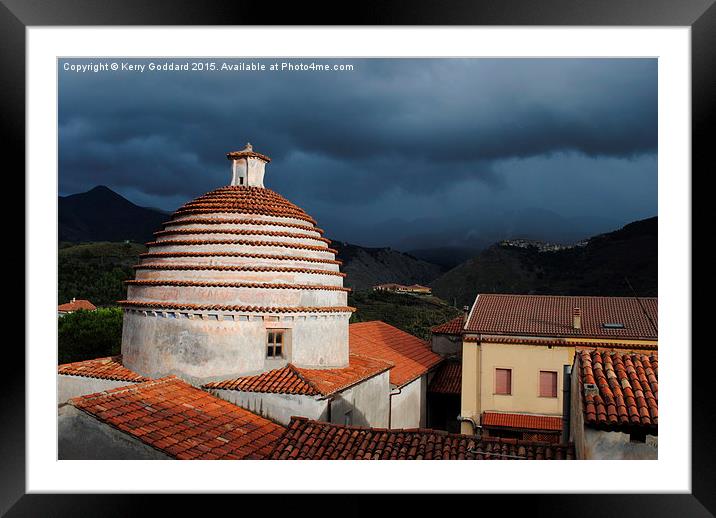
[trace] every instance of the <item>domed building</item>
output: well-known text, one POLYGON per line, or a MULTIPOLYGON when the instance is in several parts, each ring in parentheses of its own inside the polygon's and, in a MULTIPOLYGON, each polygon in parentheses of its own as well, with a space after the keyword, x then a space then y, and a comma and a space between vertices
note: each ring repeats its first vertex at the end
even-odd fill
POLYGON ((354 308, 349 307, 339 260, 313 217, 264 185, 265 167, 271 160, 247 145, 243 150, 226 154, 231 163, 231 184, 203 195, 179 208, 157 233, 135 267, 135 278, 127 282, 127 299, 119 302, 124 311, 121 356, 91 359, 58 366, 58 445, 60 458, 266 458, 295 416, 329 423, 386 428, 417 428, 426 424, 426 389, 441 360, 423 340, 380 321, 348 324, 354 308), (197 429, 209 429, 200 446, 194 438, 197 429))
POLYGON ((141 375, 154 378, 174 374, 194 384, 281 368, 290 363, 300 368, 321 369, 347 367, 349 362, 348 323, 353 308, 347 307, 347 292, 335 253, 312 217, 280 195, 264 186, 265 168, 271 158, 254 151, 249 143, 243 150, 226 154, 232 165, 231 184, 203 195, 181 207, 155 236, 135 270, 135 279, 128 281, 127 300, 119 302, 124 309, 122 348, 124 366, 141 375))

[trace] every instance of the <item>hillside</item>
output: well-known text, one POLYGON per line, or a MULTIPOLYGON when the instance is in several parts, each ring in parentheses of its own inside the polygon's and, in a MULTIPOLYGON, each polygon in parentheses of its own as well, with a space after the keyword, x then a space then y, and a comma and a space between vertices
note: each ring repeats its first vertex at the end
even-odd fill
POLYGON ((58 198, 59 240, 73 242, 108 241, 130 241, 143 243, 152 239, 152 235, 168 218, 167 214, 156 210, 137 206, 105 186, 97 186, 89 191, 58 198))
POLYGON ((349 294, 348 304, 358 309, 350 318, 351 323, 376 320, 380 320, 426 340, 430 338, 430 327, 443 323, 457 316, 461 312, 435 296, 427 296, 368 291, 349 294))
POLYGON ((87 299, 97 306, 113 306, 117 300, 126 299, 126 288, 122 281, 134 278, 133 265, 138 263, 138 255, 147 249, 142 245, 127 243, 119 243, 99 242, 81 244, 61 243, 58 252, 58 303, 68 302, 71 298, 87 299))
POLYGON ((590 238, 586 246, 551 252, 540 252, 534 247, 522 248, 493 245, 475 257, 447 272, 430 284, 435 295, 459 306, 471 304, 478 293, 507 293, 577 295, 633 296, 625 277, 639 296, 657 296, 658 220, 654 217, 629 224, 619 230, 590 238))
POLYGON ((402 284, 412 284, 416 283, 426 285, 435 279, 444 271, 440 266, 426 262, 410 255, 388 248, 368 248, 341 242, 333 242, 331 246, 338 251, 337 258, 345 262, 341 270, 347 274, 343 284, 356 290, 366 290, 377 284, 392 282, 402 284))

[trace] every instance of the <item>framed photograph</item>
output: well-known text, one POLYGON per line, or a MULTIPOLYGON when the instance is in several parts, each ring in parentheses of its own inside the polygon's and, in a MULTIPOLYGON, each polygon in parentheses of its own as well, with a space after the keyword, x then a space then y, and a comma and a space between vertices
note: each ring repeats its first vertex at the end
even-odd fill
POLYGON ((693 173, 714 161, 707 150, 716 54, 716 11, 711 2, 549 2, 537 8, 528 2, 419 4, 407 11, 393 3, 358 10, 349 22, 323 10, 317 19, 297 7, 179 2, 27 2, 2 0, 3 111, 9 149, 20 149, 26 196, 25 355, 18 348, 3 396, 3 475, 1 511, 10 515, 129 514, 142 493, 464 493, 499 498, 506 493, 530 494, 513 502, 554 514, 601 516, 605 509, 620 509, 620 516, 667 515, 711 516, 716 506, 708 362, 694 355, 692 318, 705 310, 691 299, 706 287, 692 284, 692 222, 709 217, 692 209, 693 173), (662 372, 662 406, 658 409, 658 356, 662 372), (463 459, 537 460, 534 462, 469 462, 463 459))

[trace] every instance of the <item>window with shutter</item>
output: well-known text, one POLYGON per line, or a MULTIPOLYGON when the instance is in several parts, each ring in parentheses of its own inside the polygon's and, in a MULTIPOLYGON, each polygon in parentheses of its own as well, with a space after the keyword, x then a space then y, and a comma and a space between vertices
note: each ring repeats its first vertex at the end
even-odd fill
POLYGON ((495 374, 496 379, 495 388, 495 393, 505 395, 511 395, 511 369, 496 369, 495 374))
POLYGON ((540 397, 557 397, 557 372, 549 371, 540 371, 540 397))

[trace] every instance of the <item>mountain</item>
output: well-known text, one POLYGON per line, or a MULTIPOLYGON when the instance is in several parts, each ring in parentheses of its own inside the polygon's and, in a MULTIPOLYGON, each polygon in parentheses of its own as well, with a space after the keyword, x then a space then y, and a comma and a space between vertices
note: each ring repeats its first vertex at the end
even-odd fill
POLYGON ((123 241, 144 242, 152 240, 153 234, 168 218, 166 214, 157 210, 137 206, 105 186, 97 186, 89 191, 58 198, 59 241, 78 242, 101 241, 123 241))
POLYGON ((454 246, 443 246, 445 247, 428 248, 412 250, 405 252, 409 255, 430 263, 435 264, 441 267, 446 271, 451 269, 465 261, 477 255, 483 249, 479 248, 454 246))
POLYGON ((430 284, 435 295, 447 301, 461 305, 472 304, 477 293, 505 293, 577 295, 630 296, 636 294, 640 296, 657 296, 658 218, 654 217, 631 223, 616 231, 591 237, 585 245, 554 251, 541 251, 535 246, 521 247, 502 244, 494 244, 473 258, 448 271, 430 284))
POLYGON ((341 270, 348 275, 344 280, 345 285, 356 290, 366 290, 377 284, 387 283, 412 284, 416 283, 426 285, 435 279, 444 271, 440 266, 426 262, 410 255, 388 248, 368 248, 337 241, 334 241, 331 246, 338 251, 337 258, 344 262, 341 270))

